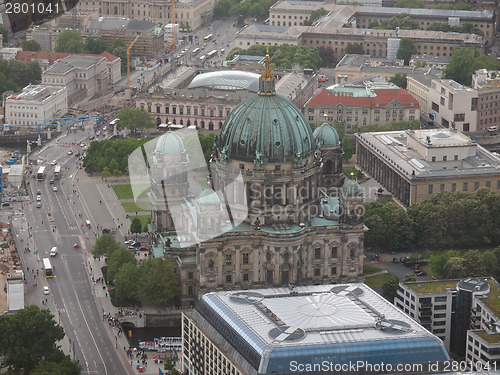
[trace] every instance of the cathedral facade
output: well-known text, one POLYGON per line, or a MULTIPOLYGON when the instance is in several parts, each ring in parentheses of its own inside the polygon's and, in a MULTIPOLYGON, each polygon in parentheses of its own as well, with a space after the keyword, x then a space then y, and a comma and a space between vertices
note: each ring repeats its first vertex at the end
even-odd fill
POLYGON ((342 150, 337 132, 327 123, 320 125, 314 132, 298 108, 275 93, 275 80, 271 73, 267 58, 258 94, 243 101, 228 116, 214 144, 207 187, 195 195, 189 187, 189 176, 183 170, 188 158, 181 138, 174 133, 167 133, 158 139, 154 152, 150 199, 152 203, 151 237, 156 253, 177 263, 182 289, 182 305, 193 305, 203 294, 211 291, 261 288, 271 286, 309 285, 360 281, 363 270, 363 240, 366 229, 363 223, 364 205, 363 191, 355 181, 344 178, 342 171, 342 150), (167 169, 177 171, 173 177, 167 169), (245 207, 240 212, 233 207, 245 207))

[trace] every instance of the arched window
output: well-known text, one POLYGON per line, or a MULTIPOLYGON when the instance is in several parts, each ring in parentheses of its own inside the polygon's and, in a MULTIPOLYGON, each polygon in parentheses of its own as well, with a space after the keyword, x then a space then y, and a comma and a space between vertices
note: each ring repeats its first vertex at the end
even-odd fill
POLYGON ((214 126, 212 125, 214 125, 212 121, 210 121, 209 124, 209 130, 214 130, 214 126))
POLYGON ((118 15, 118 8, 116 5, 114 8, 114 15, 118 15))
POLYGON ((202 119, 201 124, 201 128, 203 128, 204 130, 205 126, 205 123, 202 119))
POLYGON ((219 131, 222 127, 223 123, 220 121, 219 120, 218 129, 219 131))
POLYGON ((198 126, 198 123, 196 119, 194 122, 194 126, 198 126))
POLYGON ((179 124, 182 125, 183 125, 183 120, 181 119, 179 124))
POLYGON ((190 120, 188 118, 187 122, 187 126, 190 126, 191 124, 190 120))

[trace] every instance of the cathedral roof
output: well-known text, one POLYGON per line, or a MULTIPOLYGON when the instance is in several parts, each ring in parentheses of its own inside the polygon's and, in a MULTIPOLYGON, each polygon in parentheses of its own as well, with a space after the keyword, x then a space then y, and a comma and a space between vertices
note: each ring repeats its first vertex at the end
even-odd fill
POLYGON ((158 139, 155 149, 155 151, 161 154, 167 154, 171 155, 180 154, 185 151, 184 146, 182 140, 179 136, 172 132, 167 132, 158 139))
POLYGON ((325 146, 335 146, 340 143, 339 136, 336 130, 331 125, 327 123, 323 123, 312 133, 315 139, 320 141, 320 145, 325 146))
POLYGON ((347 180, 342 187, 342 189, 345 195, 350 196, 363 196, 363 190, 361 187, 355 180, 351 179, 347 179, 347 180))
POLYGON ((245 161, 258 161, 264 163, 274 163, 289 162, 312 155, 315 150, 314 139, 310 125, 301 112, 293 103, 275 93, 275 80, 270 70, 268 57, 267 56, 264 72, 259 79, 259 94, 242 101, 231 113, 227 118, 221 130, 218 147, 229 159, 245 161))
POLYGON ((213 189, 209 188, 205 188, 199 195, 197 201, 198 205, 218 205, 221 203, 219 198, 218 196, 213 189))

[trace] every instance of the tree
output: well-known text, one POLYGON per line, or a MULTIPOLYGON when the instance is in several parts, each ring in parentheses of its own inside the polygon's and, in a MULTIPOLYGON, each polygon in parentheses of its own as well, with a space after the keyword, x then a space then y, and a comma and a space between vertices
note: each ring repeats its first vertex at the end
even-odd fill
POLYGON ((465 266, 465 263, 463 258, 450 258, 444 266, 443 271, 446 278, 462 278, 467 277, 467 270, 465 266))
POLYGON ((154 126, 152 119, 149 113, 141 108, 136 108, 126 107, 119 110, 117 114, 118 119, 117 124, 119 129, 127 128, 136 131, 137 129, 150 128, 154 126))
POLYGON ((308 22, 309 25, 312 25, 312 23, 321 17, 328 14, 328 11, 322 7, 320 8, 315 10, 311 12, 308 22))
POLYGON ((383 290, 383 294, 386 298, 392 302, 397 295, 397 291, 399 287, 399 283, 400 281, 399 277, 395 275, 391 275, 390 279, 384 283, 382 288, 383 290))
POLYGON ((107 166, 105 166, 102 171, 101 174, 101 176, 105 179, 103 180, 107 181, 107 178, 111 176, 111 172, 109 170, 107 166))
POLYGON ((55 52, 78 53, 85 53, 85 45, 82 37, 80 33, 72 30, 64 30, 60 32, 58 37, 56 41, 55 52))
POLYGON ((71 360, 69 356, 64 354, 60 349, 56 349, 55 351, 51 353, 45 360, 43 360, 37 368, 31 372, 31 375, 81 375, 81 368, 78 362, 71 360))
POLYGON ((364 50, 362 45, 358 43, 347 43, 345 51, 346 54, 364 54, 364 50))
POLYGON ((342 140, 342 147, 344 152, 343 159, 347 161, 351 158, 354 152, 354 148, 347 138, 345 136, 342 140))
POLYGON ((128 262, 121 266, 114 276, 113 285, 114 283, 114 296, 121 305, 137 304, 140 300, 140 275, 139 268, 135 264, 128 262))
POLYGON ((41 46, 40 45, 37 41, 33 40, 28 40, 30 41, 24 40, 21 44, 22 50, 25 51, 39 51, 41 50, 41 46))
POLYGON ((106 51, 107 47, 106 43, 103 40, 94 38, 92 37, 88 37, 85 42, 85 48, 88 53, 93 54, 100 54, 105 51, 106 51))
POLYGON ((113 171, 113 176, 116 178, 118 178, 122 176, 122 173, 120 169, 119 168, 115 168, 113 171))
POLYGON ((179 301, 180 291, 179 279, 178 278, 175 271, 175 264, 168 260, 149 257, 147 260, 141 262, 139 267, 141 276, 141 290, 144 296, 150 301, 156 304, 167 305, 173 305, 179 301))
POLYGON ((5 27, 1 26, 0 27, 0 34, 1 34, 3 38, 3 42, 4 44, 8 42, 9 38, 9 33, 7 29, 5 27))
POLYGON ((393 83, 401 88, 406 89, 407 85, 407 76, 406 74, 402 74, 398 73, 390 79, 389 82, 393 83))
POLYGON ((132 218, 130 228, 130 232, 136 234, 140 233, 142 232, 142 228, 140 219, 136 216, 132 218))
POLYGON ((449 63, 444 70, 444 74, 445 78, 454 80, 464 85, 470 85, 472 78, 472 74, 479 68, 476 61, 475 55, 477 52, 473 47, 463 48, 455 49, 453 52, 449 63))
POLYGON ((23 368, 26 374, 29 374, 32 370, 38 366, 43 359, 49 357, 49 355, 58 349, 56 343, 64 338, 64 331, 62 327, 55 322, 53 315, 46 310, 41 309, 35 305, 31 305, 24 310, 19 310, 15 315, 0 315, 0 349, 2 365, 17 373, 23 368))
POLYGON ((434 276, 438 278, 446 278, 445 276, 444 267, 447 262, 452 258, 457 258, 461 257, 461 252, 454 250, 449 250, 445 252, 434 253, 430 255, 429 262, 432 271, 434 276))
POLYGON ((148 232, 148 224, 151 224, 151 217, 149 217, 146 222, 142 231, 143 232, 148 232))
POLYGON ((123 265, 127 263, 134 265, 136 264, 136 259, 134 254, 130 250, 120 247, 114 251, 108 258, 107 263, 108 266, 107 271, 107 279, 113 284, 115 276, 123 265))
POLYGON ((92 255, 97 258, 104 256, 109 258, 113 252, 120 248, 120 244, 117 243, 113 235, 108 233, 105 233, 98 237, 94 245, 91 250, 92 255))
POLYGON ((335 65, 336 61, 336 60, 333 48, 329 46, 320 46, 318 49, 319 54, 321 59, 321 66, 324 67, 330 67, 335 65))
POLYGON ((397 53, 396 57, 399 59, 403 59, 406 66, 409 62, 411 58, 411 55, 416 53, 416 49, 414 45, 412 40, 408 38, 401 38, 399 47, 397 53))
POLYGON ((406 274, 404 279, 403 282, 413 282, 417 281, 417 278, 415 273, 410 273, 406 274))
POLYGON ((41 78, 42 70, 40 66, 39 61, 35 60, 33 60, 28 63, 26 67, 26 77, 27 83, 32 83, 41 82, 41 78))
POLYGON ((119 47, 124 48, 126 49, 127 47, 125 43, 121 38, 118 38, 114 40, 111 46, 108 50, 110 52, 112 52, 114 49, 119 47))

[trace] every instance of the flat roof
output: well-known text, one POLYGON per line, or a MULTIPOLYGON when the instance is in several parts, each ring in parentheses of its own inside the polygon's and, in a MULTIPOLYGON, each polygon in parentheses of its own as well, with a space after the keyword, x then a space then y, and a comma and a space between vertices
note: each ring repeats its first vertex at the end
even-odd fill
POLYGON ((448 289, 456 289, 457 283, 461 280, 458 279, 454 280, 435 281, 417 282, 408 282, 402 283, 412 290, 419 294, 431 294, 444 293, 448 289))
POLYGON ((74 55, 70 55, 62 60, 62 62, 69 64, 76 67, 83 68, 87 68, 91 66, 104 59, 106 58, 103 56, 88 56, 74 55))
POLYGON ((463 19, 491 19, 493 22, 494 12, 490 10, 473 11, 461 10, 433 9, 421 8, 406 8, 366 6, 359 6, 357 12, 358 13, 364 13, 382 15, 384 14, 397 16, 404 13, 416 18, 424 16, 445 17, 457 17, 463 19))
POLYGON ((491 311, 491 312, 495 314, 497 318, 500 317, 500 291, 499 284, 490 279, 488 279, 488 283, 490 288, 490 292, 487 294, 487 298, 483 298, 478 301, 480 301, 484 303, 491 311))
MULTIPOLYGON (((488 151, 460 132, 447 129, 426 129, 413 131, 396 131, 361 133, 356 134, 357 140, 386 160, 403 174, 410 178, 451 177, 466 175, 489 174, 500 174, 500 158, 488 151), (429 136, 433 147, 467 147, 471 145, 475 147, 475 154, 462 160, 463 168, 454 168, 442 169, 446 162, 435 164, 426 161, 424 156, 420 155, 417 151, 408 147, 408 139, 409 135, 422 144, 429 136)), ((454 162, 450 160, 450 164, 454 162)))

